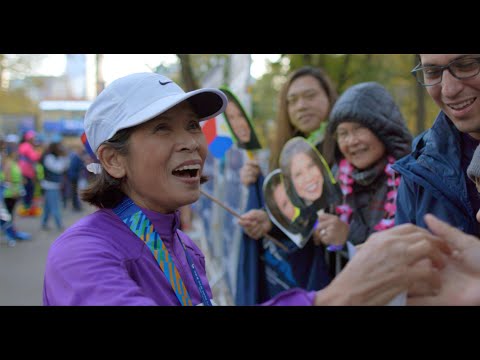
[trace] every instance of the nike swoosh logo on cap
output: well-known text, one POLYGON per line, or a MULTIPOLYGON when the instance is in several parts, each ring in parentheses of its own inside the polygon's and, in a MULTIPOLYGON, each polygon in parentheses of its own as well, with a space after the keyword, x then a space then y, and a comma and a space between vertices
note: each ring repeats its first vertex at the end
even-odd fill
POLYGON ((160 85, 165 85, 171 83, 172 83, 172 81, 162 82, 159 80, 160 85))

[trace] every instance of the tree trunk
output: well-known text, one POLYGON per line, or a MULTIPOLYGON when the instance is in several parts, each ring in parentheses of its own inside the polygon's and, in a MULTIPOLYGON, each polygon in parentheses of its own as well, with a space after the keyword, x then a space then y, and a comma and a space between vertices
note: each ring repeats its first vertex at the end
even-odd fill
POLYGON ((105 86, 105 84, 103 76, 103 54, 96 54, 96 95, 100 94, 103 90, 105 86))
POLYGON ((311 66, 312 64, 312 54, 303 54, 303 65, 306 66, 311 66))
POLYGON ((191 59, 189 54, 176 54, 180 61, 181 69, 181 73, 182 79, 184 86, 184 90, 187 91, 191 91, 199 88, 199 87, 195 78, 193 74, 193 69, 191 63, 191 59))
POLYGON ((326 64, 325 58, 326 60, 326 54, 319 54, 317 62, 317 66, 323 69, 325 68, 325 62, 326 64))
POLYGON ((3 86, 4 72, 5 68, 4 63, 4 59, 5 55, 4 54, 0 54, 0 88, 1 90, 3 86))
MULTIPOLYGON (((417 135, 425 130, 426 105, 425 102, 425 88, 416 82, 416 91, 417 107, 416 114, 417 120, 416 127, 417 135)), ((414 65, 417 65, 417 55, 413 55, 414 65)))
POLYGON ((343 91, 343 87, 347 80, 348 74, 348 69, 351 58, 351 54, 347 54, 345 55, 344 56, 344 60, 340 70, 339 79, 337 89, 338 93, 342 93, 343 91))
POLYGON ((366 54, 364 65, 364 71, 368 73, 370 73, 373 66, 373 54, 366 54))

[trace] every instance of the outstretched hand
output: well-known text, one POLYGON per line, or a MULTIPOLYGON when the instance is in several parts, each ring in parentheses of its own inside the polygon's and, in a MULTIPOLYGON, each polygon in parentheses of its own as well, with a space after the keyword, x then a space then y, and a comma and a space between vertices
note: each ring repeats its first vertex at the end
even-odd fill
POLYGON ((349 261, 347 265, 326 288, 318 292, 315 302, 316 305, 330 304, 337 305, 384 305, 391 301, 397 295, 408 290, 413 283, 420 282, 430 284, 431 294, 440 287, 440 279, 439 270, 445 266, 447 256, 451 254, 450 248, 446 241, 439 237, 432 234, 426 230, 411 224, 403 224, 390 229, 372 234, 353 258, 349 261))
POLYGON ((453 255, 446 259, 446 266, 440 273, 442 284, 440 291, 436 296, 430 296, 412 297, 408 299, 408 305, 480 305, 480 242, 478 238, 468 235, 433 216, 428 213, 425 217, 425 221, 428 227, 433 234, 446 240, 453 250, 453 255))

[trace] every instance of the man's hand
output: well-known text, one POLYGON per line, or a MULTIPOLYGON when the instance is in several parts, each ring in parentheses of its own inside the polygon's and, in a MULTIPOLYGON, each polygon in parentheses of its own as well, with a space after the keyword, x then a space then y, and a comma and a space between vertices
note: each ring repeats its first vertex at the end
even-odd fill
POLYGON ((440 220, 431 214, 425 215, 425 222, 432 233, 446 240, 452 248, 453 252, 452 256, 446 259, 446 267, 440 272, 442 285, 439 293, 435 296, 413 296, 408 299, 408 305, 480 305, 480 243, 479 239, 473 236, 466 234, 459 230, 440 220))
POLYGON ((327 287, 317 293, 315 304, 320 305, 385 305, 400 293, 405 292, 415 283, 422 282, 430 284, 430 289, 438 291, 440 284, 440 278, 439 269, 444 268, 446 255, 450 255, 451 251, 446 241, 432 234, 426 230, 411 224, 404 224, 390 229, 372 234, 345 267, 327 287))

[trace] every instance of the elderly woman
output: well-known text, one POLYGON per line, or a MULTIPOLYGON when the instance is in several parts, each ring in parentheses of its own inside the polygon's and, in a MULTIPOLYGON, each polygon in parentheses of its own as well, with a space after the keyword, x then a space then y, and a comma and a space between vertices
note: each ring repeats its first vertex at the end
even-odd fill
POLYGON ((319 224, 314 234, 314 241, 326 244, 342 245, 347 241, 354 245, 362 244, 372 233, 390 228, 394 225, 395 203, 399 177, 391 168, 393 162, 409 153, 412 139, 401 113, 393 98, 383 86, 374 82, 368 82, 355 85, 346 90, 337 101, 330 115, 328 131, 336 137, 337 143, 335 152, 337 164, 337 178, 343 191, 343 200, 336 209, 337 215, 325 214, 319 216, 319 224))
MULTIPOLYGON (((214 89, 202 89, 186 93, 170 79, 156 73, 138 73, 114 81, 94 101, 85 117, 86 136, 100 163, 88 167, 97 174, 97 178, 83 194, 83 199, 100 208, 65 231, 52 245, 47 259, 44 283, 43 303, 49 305, 212 305, 212 293, 206 276, 204 256, 190 238, 179 229, 179 207, 195 202, 199 198, 203 167, 207 152, 207 144, 199 123, 224 111, 227 99, 223 93, 214 89)), ((405 225, 379 235, 363 248, 339 277, 330 286, 319 292, 293 289, 270 300, 266 305, 377 304, 387 303, 397 294, 405 290, 409 283, 421 280, 436 286, 438 279, 435 271, 415 271, 415 264, 420 260, 429 258, 434 266, 443 267, 442 251, 449 254, 449 247, 425 230, 411 225, 405 225), (368 282, 358 281, 368 277, 368 282)))

